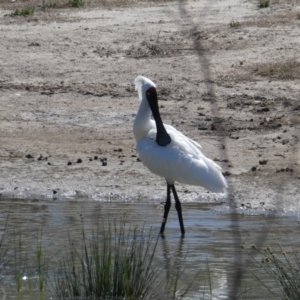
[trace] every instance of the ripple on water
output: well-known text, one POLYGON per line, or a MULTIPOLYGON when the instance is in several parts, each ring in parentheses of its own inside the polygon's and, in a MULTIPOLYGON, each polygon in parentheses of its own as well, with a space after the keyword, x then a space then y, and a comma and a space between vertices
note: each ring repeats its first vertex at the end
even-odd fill
MULTIPOLYGON (((221 203, 183 203, 183 214, 186 230, 186 235, 184 239, 180 238, 180 231, 176 212, 173 203, 171 209, 166 227, 164 239, 159 239, 154 261, 154 265, 163 271, 164 276, 174 271, 174 266, 181 265, 182 273, 179 284, 186 285, 193 280, 194 275, 201 273, 197 288, 193 290, 194 295, 201 294, 207 287, 207 270, 209 266, 213 287, 213 294, 222 299, 228 299, 228 292, 234 283, 234 277, 236 266, 250 260, 245 252, 239 252, 243 243, 248 247, 252 244, 264 246, 269 245, 277 249, 279 241, 282 248, 298 247, 299 234, 297 225, 298 218, 294 216, 281 215, 235 214, 229 209, 223 209, 221 203)), ((82 201, 66 199, 53 200, 21 199, 0 199, 0 214, 2 227, 9 215, 5 236, 4 245, 9 247, 13 245, 16 233, 21 232, 24 251, 34 252, 38 234, 42 229, 42 240, 46 253, 56 253, 55 262, 61 259, 68 244, 69 236, 80 244, 82 220, 88 237, 91 238, 92 229, 96 229, 100 217, 108 227, 108 220, 124 218, 128 225, 137 225, 141 228, 145 224, 144 230, 146 234, 151 233, 155 239, 159 231, 163 210, 163 205, 159 204, 131 202, 123 199, 119 202, 113 201, 82 201)), ((252 298, 257 295, 261 296, 265 289, 248 273, 244 273, 247 282, 252 288, 252 298)), ((7 276, 6 282, 7 286, 11 286, 12 277, 7 276)), ((13 254, 11 247, 8 253, 13 254)))

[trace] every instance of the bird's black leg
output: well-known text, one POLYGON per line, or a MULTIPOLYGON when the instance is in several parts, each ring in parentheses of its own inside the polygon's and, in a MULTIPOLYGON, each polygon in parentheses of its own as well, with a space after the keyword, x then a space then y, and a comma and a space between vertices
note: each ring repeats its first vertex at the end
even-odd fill
POLYGON ((179 199, 174 185, 169 186, 171 187, 175 200, 175 207, 177 211, 182 235, 183 236, 185 235, 185 231, 183 222, 182 213, 181 203, 179 199))
POLYGON ((164 233, 165 226, 167 221, 168 214, 171 206, 171 191, 170 186, 167 182, 167 196, 166 201, 164 207, 164 213, 162 221, 161 229, 160 230, 160 234, 163 235, 164 233))

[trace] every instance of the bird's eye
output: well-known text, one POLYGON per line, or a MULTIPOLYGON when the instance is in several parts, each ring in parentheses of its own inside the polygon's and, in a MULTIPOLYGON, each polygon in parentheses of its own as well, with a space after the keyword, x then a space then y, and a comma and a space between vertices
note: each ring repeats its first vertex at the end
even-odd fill
POLYGON ((146 95, 149 96, 150 96, 150 92, 146 92, 146 95))

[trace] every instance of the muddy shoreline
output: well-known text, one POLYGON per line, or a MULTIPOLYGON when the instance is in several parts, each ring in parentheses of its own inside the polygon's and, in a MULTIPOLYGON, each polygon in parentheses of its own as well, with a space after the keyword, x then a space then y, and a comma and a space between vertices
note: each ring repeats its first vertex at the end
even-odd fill
MULTIPOLYGON (((160 203, 165 198, 165 182, 153 175, 137 159, 132 131, 133 120, 139 104, 133 84, 134 78, 141 73, 157 83, 161 114, 165 123, 171 124, 201 144, 205 154, 220 164, 227 175, 237 207, 243 210, 276 210, 282 212, 297 212, 299 208, 299 129, 300 119, 298 74, 283 79, 280 74, 267 72, 267 67, 280 62, 296 62, 297 54, 300 50, 299 22, 296 12, 300 10, 299 4, 279 0, 266 9, 259 9, 256 2, 223 1, 210 5, 200 2, 189 1, 181 6, 175 2, 155 5, 105 9, 88 7, 80 10, 73 9, 38 11, 32 17, 9 17, 7 10, 0 10, 1 37, 0 54, 0 121, 0 193, 1 197, 49 199, 72 199, 81 200, 151 202, 160 203)), ((229 203, 226 195, 214 195, 199 187, 177 185, 183 202, 222 202, 229 203)))

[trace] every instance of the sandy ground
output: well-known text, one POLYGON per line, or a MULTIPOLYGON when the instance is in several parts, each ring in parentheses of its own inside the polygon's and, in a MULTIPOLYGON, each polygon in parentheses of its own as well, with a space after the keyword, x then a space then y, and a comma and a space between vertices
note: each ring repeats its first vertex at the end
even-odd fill
MULTIPOLYGON (((295 1, 272 1, 270 8, 258 9, 256 1, 223 0, 219 1, 188 1, 181 4, 174 2, 157 4, 151 3, 119 8, 87 7, 83 9, 58 9, 39 10, 31 17, 11 17, 8 10, 0 10, 0 171, 0 196, 5 197, 52 199, 70 198, 86 200, 91 199, 109 201, 163 201, 165 196, 165 181, 153 175, 137 159, 132 131, 133 120, 139 104, 133 84, 134 78, 141 73, 157 83, 163 122, 171 124, 200 143, 204 153, 222 166, 230 185, 230 198, 234 199, 240 210, 259 209, 275 209, 279 211, 296 211, 300 208, 299 197, 299 133, 300 115, 299 92, 299 75, 283 77, 275 73, 263 74, 257 71, 283 61, 295 65, 300 52, 299 19, 300 5, 295 1)), ((200 187, 178 185, 178 191, 183 202, 192 201, 227 201, 227 196, 209 193, 200 187)))

